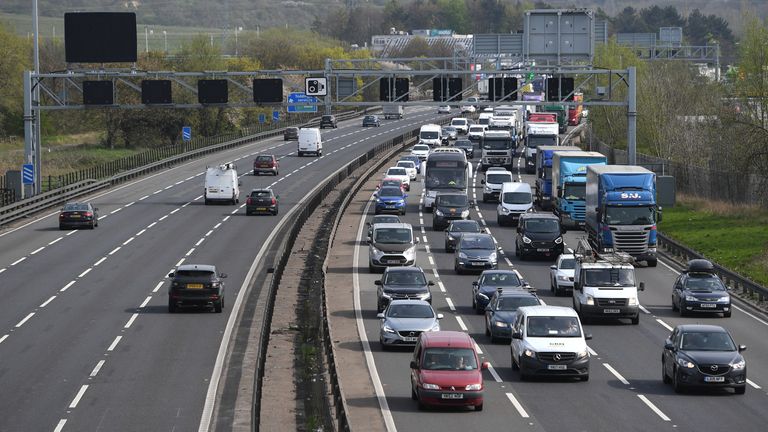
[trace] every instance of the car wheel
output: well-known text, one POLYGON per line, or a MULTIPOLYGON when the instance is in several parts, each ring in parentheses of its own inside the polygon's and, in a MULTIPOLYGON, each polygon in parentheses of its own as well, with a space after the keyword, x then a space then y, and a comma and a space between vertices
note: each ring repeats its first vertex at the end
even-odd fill
POLYGON ((483 411, 483 405, 482 403, 478 405, 475 405, 474 409, 476 410, 474 411, 483 411))
POLYGON ((657 267, 657 259, 650 259, 646 261, 648 267, 657 267))
POLYGON ((520 368, 519 366, 519 375, 520 381, 527 381, 529 376, 528 375, 521 366, 520 368))
POLYGON ((678 307, 674 300, 674 296, 672 299, 672 309, 673 311, 677 311, 678 309, 678 307))
POLYGON ((458 266, 458 265, 455 264, 454 269, 456 273, 456 274, 460 275, 464 273, 463 272, 458 266))
POLYGON ((555 285, 553 280, 550 276, 550 290, 551 292, 555 292, 555 285))
POLYGON ((631 318, 631 324, 634 325, 638 325, 640 320, 640 314, 638 313, 635 317, 631 318))
POLYGON ((485 328, 485 335, 487 336, 491 336, 491 333, 486 323, 485 328))
POLYGON ((684 389, 682 384, 679 379, 679 378, 676 367, 673 371, 673 376, 672 380, 673 390, 677 393, 683 393, 684 389))
POLYGON ((418 397, 416 392, 413 387, 413 383, 411 386, 411 399, 414 400, 418 400, 418 397))
POLYGON ((217 313, 221 313, 223 309, 223 298, 218 301, 214 303, 214 311, 217 313))
POLYGON ((406 215, 406 211, 407 210, 403 209, 400 214, 402 215, 406 215))
POLYGON ((276 216, 278 213, 278 209, 276 208, 272 213, 273 216, 276 216))
POLYGON ((515 359, 513 354, 511 357, 511 366, 512 370, 516 370, 515 371, 519 370, 519 366, 517 362, 516 363, 515 359))
POLYGON ((249 216, 253 214, 249 211, 247 209, 245 213, 247 215, 245 216, 249 216))
POLYGON ((371 273, 375 273, 375 268, 371 265, 369 263, 369 272, 371 273))
POLYGON ((177 307, 175 303, 169 299, 168 308, 169 313, 173 313, 177 312, 177 307))
POLYGON ((95 222, 91 222, 89 229, 93 230, 94 228, 95 230, 96 224, 95 222))
POLYGON ((274 176, 277 176, 279 173, 280 172, 276 170, 274 173, 274 176))
POLYGON ((679 313, 680 317, 684 317, 687 316, 687 313, 682 304, 680 304, 679 307, 679 313))
POLYGON ((662 359, 662 380, 664 384, 670 384, 672 380, 669 377, 666 373, 665 362, 663 358, 662 359))
POLYGON ((742 386, 740 387, 734 387, 734 390, 735 394, 740 395, 741 395, 745 394, 746 388, 746 386, 742 386))
POLYGON ((389 351, 389 346, 385 344, 381 339, 380 342, 380 343, 382 351, 389 351))
POLYGON ((581 376, 579 377, 580 381, 584 382, 589 381, 589 375, 587 374, 588 375, 581 376))
POLYGON ((732 314, 732 312, 730 311, 726 312, 724 312, 723 315, 724 318, 730 318, 732 314))
POLYGON ((526 257, 525 255, 522 251, 519 253, 519 257, 521 261, 525 261, 526 257))

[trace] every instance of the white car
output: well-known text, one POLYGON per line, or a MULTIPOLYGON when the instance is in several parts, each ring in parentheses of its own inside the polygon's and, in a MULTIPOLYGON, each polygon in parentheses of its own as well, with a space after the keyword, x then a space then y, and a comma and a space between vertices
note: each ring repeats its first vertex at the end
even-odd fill
POLYGON ((556 264, 550 267, 550 273, 551 291, 555 293, 556 296, 562 296, 566 295, 566 291, 573 289, 574 272, 575 262, 575 255, 571 254, 561 254, 557 259, 556 264))
POLYGON ((450 126, 451 126, 457 129, 459 133, 463 134, 467 134, 469 127, 469 123, 468 119, 458 117, 460 118, 453 118, 451 121, 450 126))
POLYGON ((413 161, 407 160, 401 160, 397 162, 397 166, 400 167, 405 168, 409 175, 411 181, 416 181, 418 172, 417 171, 416 165, 413 161))
POLYGON ((440 114, 450 114, 451 112, 451 107, 448 105, 440 105, 437 110, 437 113, 440 114))
POLYGON ((481 140, 484 134, 487 129, 486 125, 477 124, 479 125, 470 125, 468 133, 468 139, 473 141, 477 141, 481 140))
POLYGON ((430 149, 429 145, 425 144, 415 144, 411 150, 411 154, 419 157, 420 160, 426 160, 427 157, 430 151, 430 149))
POLYGON ((476 107, 473 105, 462 105, 461 108, 461 113, 475 113, 476 111, 476 107))
POLYGON ((396 166, 388 168, 388 169, 384 175, 384 177, 395 178, 399 178, 405 186, 405 191, 410 191, 410 176, 405 168, 396 166))

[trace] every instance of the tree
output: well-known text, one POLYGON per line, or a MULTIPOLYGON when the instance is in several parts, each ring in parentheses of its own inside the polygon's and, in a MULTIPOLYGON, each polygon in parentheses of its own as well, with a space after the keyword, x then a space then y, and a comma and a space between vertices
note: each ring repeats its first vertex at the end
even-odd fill
POLYGON ((0 78, 0 125, 0 136, 23 134, 23 102, 24 98, 23 83, 23 71, 31 69, 31 46, 29 42, 22 38, 16 36, 4 28, 0 22, 0 78))
POLYGON ((612 33, 643 33, 649 31, 645 23, 634 8, 630 7, 625 7, 611 22, 613 30, 612 33))

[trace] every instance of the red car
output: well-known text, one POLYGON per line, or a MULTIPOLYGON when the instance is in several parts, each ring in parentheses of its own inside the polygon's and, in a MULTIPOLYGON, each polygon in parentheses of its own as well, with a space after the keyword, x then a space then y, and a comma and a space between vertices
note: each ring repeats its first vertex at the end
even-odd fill
POLYGON ((279 163, 275 155, 258 155, 254 161, 253 166, 253 175, 259 175, 262 173, 268 173, 274 175, 278 175, 279 163))
POLYGON ((438 331, 434 332, 424 332, 419 336, 410 365, 411 371, 411 399, 418 401, 419 409, 424 409, 427 405, 472 406, 477 411, 483 410, 483 392, 484 388, 482 370, 488 369, 489 363, 479 361, 473 339, 467 333, 452 331, 438 331))
POLYGON ((384 177, 375 188, 378 190, 385 186, 399 186, 404 193, 406 190, 406 186, 400 178, 384 177))

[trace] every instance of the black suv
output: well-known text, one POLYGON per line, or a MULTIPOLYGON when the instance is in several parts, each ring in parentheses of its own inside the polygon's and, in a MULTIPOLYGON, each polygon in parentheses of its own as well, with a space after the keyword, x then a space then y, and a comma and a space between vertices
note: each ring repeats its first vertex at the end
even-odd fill
POLYGON ((168 275, 171 279, 168 308, 170 313, 174 313, 181 307, 188 306, 211 307, 218 313, 222 312, 224 305, 224 284, 222 280, 228 276, 223 273, 218 274, 214 265, 185 264, 177 267, 175 271, 168 275))
POLYGON ((320 128, 323 129, 326 127, 335 128, 337 128, 337 120, 335 116, 336 115, 323 115, 320 122, 320 128))
POLYGON ((458 220, 469 219, 470 212, 469 207, 474 204, 470 201, 465 193, 455 192, 441 192, 436 196, 433 208, 433 216, 432 225, 434 230, 443 230, 454 220, 458 220))
POLYGON ((710 261, 703 259, 695 259, 689 261, 685 271, 680 275, 674 285, 672 295, 672 309, 680 311, 681 316, 692 312, 713 313, 722 313, 724 317, 730 317, 732 313, 730 295, 727 288, 714 272, 715 268, 710 261))
POLYGON ((272 189, 253 189, 249 195, 246 202, 246 215, 257 214, 261 213, 266 214, 277 215, 279 210, 279 196, 275 194, 272 189))
POLYGON ((435 285, 433 281, 428 281, 424 272, 421 267, 387 267, 384 272, 381 279, 374 282, 378 286, 377 293, 377 313, 383 312, 392 300, 423 300, 431 303, 432 299, 430 287, 435 285))
POLYGON ((562 235, 565 231, 561 226, 558 217, 550 213, 527 213, 521 215, 517 227, 516 249, 515 253, 522 260, 529 256, 545 256, 549 258, 556 259, 564 250, 564 243, 562 235))
POLYGON ((459 139, 455 142, 454 146, 461 149, 465 151, 467 158, 472 159, 474 156, 474 145, 471 140, 465 139, 459 139))

